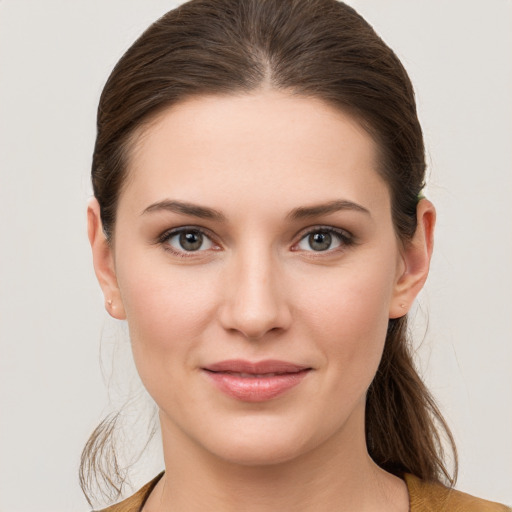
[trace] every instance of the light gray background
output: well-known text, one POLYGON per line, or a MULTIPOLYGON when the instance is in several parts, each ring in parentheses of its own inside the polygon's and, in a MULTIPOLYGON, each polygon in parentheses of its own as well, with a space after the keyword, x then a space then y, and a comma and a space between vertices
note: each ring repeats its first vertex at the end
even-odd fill
MULTIPOLYGON (((85 210, 90 191, 88 174, 95 131, 95 111, 101 88, 111 68, 136 36, 151 22, 174 5, 172 0, 0 0, 0 415, 0 512, 51 512, 89 510, 76 482, 80 450, 108 403, 99 364, 99 346, 102 333, 107 350, 119 338, 118 348, 128 345, 104 312, 102 299, 92 271, 85 226, 85 210)), ((419 313, 418 361, 454 432, 460 452, 459 488, 490 499, 512 503, 512 130, 512 2, 508 0, 421 0, 352 0, 352 4, 365 16, 403 61, 415 85, 428 151, 430 179, 428 194, 436 204, 439 215, 435 255, 427 289, 420 299, 421 309, 428 311, 429 327, 423 343, 424 317, 419 313)), ((136 486, 156 468, 146 468, 134 480, 136 486)), ((119 387, 125 371, 121 366, 119 387)))

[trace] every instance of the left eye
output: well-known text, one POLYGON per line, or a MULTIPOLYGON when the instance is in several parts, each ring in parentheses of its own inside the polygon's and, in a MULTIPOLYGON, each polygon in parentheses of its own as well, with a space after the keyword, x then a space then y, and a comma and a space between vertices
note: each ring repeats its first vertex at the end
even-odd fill
POLYGON ((300 250, 320 252, 334 249, 342 245, 346 238, 342 234, 330 230, 320 229, 309 233, 302 238, 297 245, 300 250))
POLYGON ((170 233, 165 242, 178 252, 194 252, 209 249, 213 247, 213 242, 205 234, 198 230, 194 229, 186 229, 171 233, 170 233))

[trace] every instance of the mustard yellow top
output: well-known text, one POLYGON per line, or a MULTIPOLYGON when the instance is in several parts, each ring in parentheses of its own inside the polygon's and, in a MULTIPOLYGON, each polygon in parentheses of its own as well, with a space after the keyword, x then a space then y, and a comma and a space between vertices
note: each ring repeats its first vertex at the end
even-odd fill
MULTIPOLYGON (((410 474, 405 474, 404 478, 409 492, 410 512, 512 512, 512 508, 496 503, 480 499, 461 492, 447 488, 439 484, 426 482, 410 474)), ((149 495, 161 477, 162 473, 143 487, 135 494, 129 498, 119 503, 109 507, 99 512, 140 512, 149 495)))

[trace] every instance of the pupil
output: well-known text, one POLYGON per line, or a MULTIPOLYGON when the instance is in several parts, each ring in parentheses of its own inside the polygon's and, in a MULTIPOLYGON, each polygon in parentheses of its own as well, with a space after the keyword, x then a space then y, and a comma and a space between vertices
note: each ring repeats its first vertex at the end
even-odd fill
POLYGON ((180 244, 182 248, 189 251, 193 251, 197 250, 201 247, 203 240, 201 233, 195 232, 185 232, 180 234, 180 244))
POLYGON ((332 236, 328 233, 314 233, 309 236, 309 240, 311 248, 317 251, 323 251, 329 249, 332 241, 332 236))

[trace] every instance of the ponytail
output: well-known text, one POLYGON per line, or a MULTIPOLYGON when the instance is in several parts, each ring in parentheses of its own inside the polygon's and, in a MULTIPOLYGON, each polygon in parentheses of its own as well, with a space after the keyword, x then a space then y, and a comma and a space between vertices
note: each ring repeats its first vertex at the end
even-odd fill
POLYGON ((407 339, 407 317, 390 320, 382 359, 374 379, 367 392, 366 409, 366 436, 369 454, 376 463, 385 470, 398 476, 410 473, 424 480, 444 483, 452 487, 455 483, 457 474, 457 453, 453 437, 433 398, 418 374, 413 364, 407 339), (446 466, 443 442, 443 434, 453 457, 453 475, 446 466))

